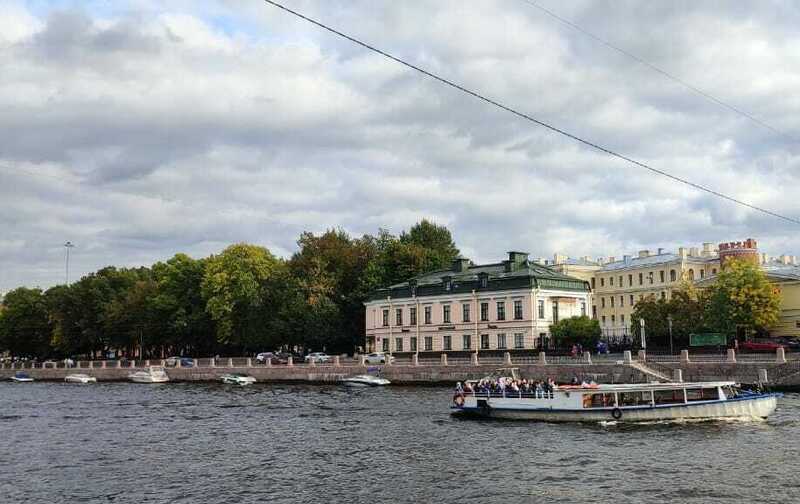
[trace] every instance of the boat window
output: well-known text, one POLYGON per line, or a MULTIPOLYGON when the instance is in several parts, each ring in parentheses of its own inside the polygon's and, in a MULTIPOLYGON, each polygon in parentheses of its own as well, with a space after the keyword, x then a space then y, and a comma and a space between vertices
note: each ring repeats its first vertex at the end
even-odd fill
POLYGON ((583 408, 596 408, 611 407, 615 406, 613 393, 591 393, 589 394, 584 394, 583 399, 583 408))
POLYGON ((688 388, 686 392, 688 401, 694 401, 715 400, 719 399, 718 391, 716 387, 713 388, 689 389, 688 388))
POLYGON ((656 405, 663 404, 684 403, 684 397, 682 389, 677 389, 675 390, 666 390, 654 391, 654 399, 656 405))
POLYGON ((636 391, 638 392, 624 392, 619 394, 619 406, 631 406, 650 405, 650 392, 636 391))

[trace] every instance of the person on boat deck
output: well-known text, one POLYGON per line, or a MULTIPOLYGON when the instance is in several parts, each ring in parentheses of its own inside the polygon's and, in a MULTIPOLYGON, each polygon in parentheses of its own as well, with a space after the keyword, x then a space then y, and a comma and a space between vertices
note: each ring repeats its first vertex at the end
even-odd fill
POLYGON ((464 391, 464 389, 461 383, 462 382, 457 382, 455 389, 455 392, 458 393, 463 393, 464 391))
POLYGON ((575 375, 574 375, 571 382, 572 385, 578 385, 580 382, 577 376, 575 375))

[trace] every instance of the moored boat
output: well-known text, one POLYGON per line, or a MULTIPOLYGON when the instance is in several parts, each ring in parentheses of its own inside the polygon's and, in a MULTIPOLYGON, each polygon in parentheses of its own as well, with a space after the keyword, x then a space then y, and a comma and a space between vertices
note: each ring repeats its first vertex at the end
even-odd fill
POLYGON ((137 371, 129 374, 129 379, 135 383, 161 383, 168 382, 169 378, 163 367, 157 366, 151 366, 144 370, 137 371))
POLYGON ((12 381, 17 382, 33 382, 34 380, 31 376, 24 372, 20 371, 18 371, 15 375, 10 378, 12 381))
POLYGON ((228 373, 220 376, 221 381, 226 384, 247 385, 253 384, 257 381, 254 377, 238 373, 228 373))
POLYGON ((391 382, 387 379, 371 375, 358 375, 350 377, 342 378, 341 383, 347 386, 360 387, 372 387, 389 385, 391 382))
POLYGON ((97 381, 96 377, 91 376, 84 374, 70 374, 65 377, 65 382, 70 383, 82 383, 80 384, 94 383, 97 381))
POLYGON ((780 394, 754 392, 740 389, 734 382, 721 381, 717 382, 675 382, 669 383, 565 385, 546 386, 542 389, 517 388, 477 387, 468 386, 453 397, 453 414, 493 418, 561 422, 595 422, 608 421, 633 422, 671 420, 707 420, 733 418, 764 419, 775 411, 780 394))

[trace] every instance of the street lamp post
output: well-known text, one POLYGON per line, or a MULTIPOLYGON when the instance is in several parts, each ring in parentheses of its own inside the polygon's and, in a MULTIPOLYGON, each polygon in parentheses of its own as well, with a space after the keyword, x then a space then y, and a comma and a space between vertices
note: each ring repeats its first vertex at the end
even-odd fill
POLYGON ((645 326, 645 319, 641 317, 640 321, 641 335, 641 340, 642 350, 646 350, 645 326))
POLYGON ((673 324, 673 319, 671 314, 669 314, 667 318, 668 324, 669 333, 670 345, 670 355, 673 355, 673 330, 672 332, 673 324))
POLYGON ((68 287, 69 283, 69 265, 70 249, 75 247, 75 246, 72 242, 68 241, 66 242, 65 242, 63 246, 65 247, 66 251, 66 261, 65 270, 66 284, 68 287))

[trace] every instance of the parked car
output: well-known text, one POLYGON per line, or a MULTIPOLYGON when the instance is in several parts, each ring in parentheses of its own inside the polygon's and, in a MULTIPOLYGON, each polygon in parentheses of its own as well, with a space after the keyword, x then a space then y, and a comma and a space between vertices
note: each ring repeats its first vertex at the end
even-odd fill
POLYGON ((387 360, 391 363, 394 362, 395 358, 382 352, 376 352, 374 353, 370 353, 365 356, 365 363, 370 364, 386 364, 387 360))
POLYGON ((789 337, 779 337, 774 340, 788 350, 796 351, 800 351, 800 342, 797 338, 789 337))
POLYGON ((775 352, 777 349, 786 346, 774 340, 753 340, 749 341, 740 342, 738 346, 741 351, 754 352, 775 352))
POLYGON ((332 358, 324 352, 314 352, 307 355, 304 360, 307 364, 312 362, 317 363, 327 363, 332 361, 332 358))
POLYGON ((263 352, 256 355, 256 362, 260 364, 265 364, 268 360, 272 363, 277 355, 272 352, 263 352))
POLYGON ((194 363, 193 359, 187 357, 183 357, 173 356, 165 360, 165 365, 169 367, 176 367, 180 361, 180 367, 194 367, 194 363))

